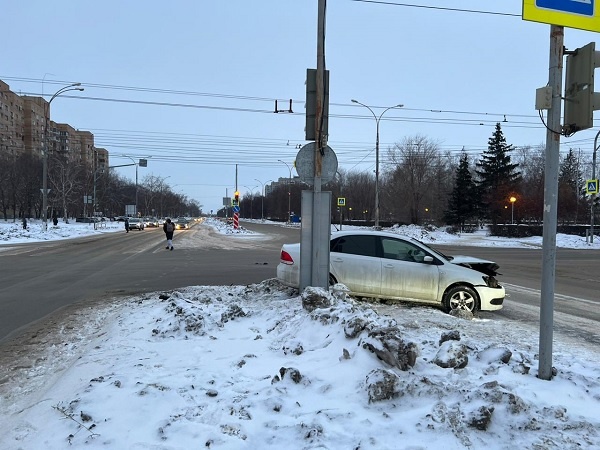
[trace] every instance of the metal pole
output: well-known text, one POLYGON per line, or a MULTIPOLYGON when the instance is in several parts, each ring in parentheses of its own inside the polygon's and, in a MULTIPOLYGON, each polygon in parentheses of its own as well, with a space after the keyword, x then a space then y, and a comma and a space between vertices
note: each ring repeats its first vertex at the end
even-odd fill
MULTIPOLYGON (((594 243, 594 205, 595 199, 597 194, 592 194, 591 201, 591 205, 590 228, 590 243, 594 243)), ((598 146, 597 141, 600 134, 600 130, 595 136, 594 145, 593 155, 592 168, 592 179, 595 180, 596 178, 596 155, 598 146)))
POLYGON ((51 102, 62 93, 75 90, 82 91, 85 89, 80 87, 81 83, 74 83, 60 89, 53 95, 45 106, 45 123, 43 141, 44 139, 43 166, 43 175, 42 197, 43 227, 43 231, 47 231, 47 219, 48 197, 47 181, 48 175, 48 130, 50 107, 51 102))
POLYGON ((261 184, 262 191, 261 204, 261 220, 265 221, 264 220, 264 205, 265 189, 265 185, 272 180, 268 180, 268 181, 264 183, 257 179, 254 180, 258 182, 261 184))
POLYGON ((375 212, 374 229, 380 229, 379 222, 380 215, 379 198, 379 144, 380 138, 379 127, 380 121, 383 115, 389 110, 395 108, 400 108, 404 106, 403 104, 396 105, 386 108, 378 117, 370 107, 352 98, 351 101, 367 108, 372 114, 376 121, 376 145, 375 149, 376 153, 375 174, 375 212))
POLYGON ((512 202, 511 217, 511 224, 514 224, 514 202, 512 202))
POLYGON ((287 222, 290 223, 291 221, 291 181, 292 177, 291 172, 291 168, 287 163, 282 160, 279 159, 278 161, 283 163, 284 164, 285 164, 289 171, 288 186, 288 218, 287 222))
POLYGON ((48 127, 49 103, 48 103, 45 116, 44 141, 43 166, 43 177, 42 196, 43 194, 42 202, 43 224, 43 231, 46 232, 47 230, 47 201, 48 197, 47 192, 48 152, 48 127))
POLYGON ((376 157, 375 180, 375 214, 374 229, 380 229, 379 222, 380 213, 379 194, 379 125, 382 114, 376 121, 376 157))
POLYGON ((135 164, 136 175, 135 186, 135 206, 136 206, 135 210, 136 216, 139 216, 138 211, 138 164, 135 164))
POLYGON ((561 110, 564 30, 562 26, 551 25, 550 34, 549 79, 548 85, 552 87, 552 98, 551 107, 548 112, 544 186, 543 239, 543 248, 540 319, 539 360, 538 378, 545 380, 551 380, 552 374, 553 315, 555 278, 558 182, 561 121, 561 110))

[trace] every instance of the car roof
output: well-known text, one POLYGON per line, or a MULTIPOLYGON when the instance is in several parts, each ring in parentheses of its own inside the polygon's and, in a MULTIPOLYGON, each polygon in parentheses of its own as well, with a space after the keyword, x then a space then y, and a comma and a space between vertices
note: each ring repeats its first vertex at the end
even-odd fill
POLYGON ((372 235, 388 237, 397 238, 409 241, 413 241, 418 242, 417 240, 409 236, 382 230, 362 229, 356 229, 352 230, 335 231, 331 233, 331 239, 342 236, 357 235, 372 235))

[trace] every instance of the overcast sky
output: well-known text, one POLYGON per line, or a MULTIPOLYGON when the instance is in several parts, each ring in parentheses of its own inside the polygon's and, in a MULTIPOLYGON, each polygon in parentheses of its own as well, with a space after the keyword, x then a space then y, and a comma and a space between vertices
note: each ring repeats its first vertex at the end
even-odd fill
MULTIPOLYGON (((250 190, 257 193, 271 180, 288 177, 297 153, 304 141, 306 68, 316 68, 317 36, 317 0, 227 0, 213 1, 179 0, 168 4, 154 0, 131 2, 108 0, 97 2, 30 0, 26 2, 6 2, 2 7, 4 41, 0 77, 16 93, 49 96, 70 82, 81 82, 86 91, 63 94, 52 102, 51 120, 94 132, 96 146, 109 149, 112 165, 127 164, 133 158, 150 157, 147 168, 139 168, 140 183, 146 174, 167 178, 174 190, 198 201, 206 213, 221 207, 224 195, 232 196, 236 183, 242 194, 250 190), (291 98, 293 113, 273 113, 276 98, 280 109, 288 108, 291 98)), ((373 171, 376 121, 367 108, 351 103, 351 98, 371 106, 378 116, 386 107, 402 103, 405 108, 387 111, 380 123, 382 165, 387 147, 419 133, 439 143, 441 149, 457 153, 463 148, 477 156, 486 148, 496 122, 501 122, 508 143, 517 146, 545 144, 546 133, 535 108, 535 89, 547 84, 550 26, 521 20, 522 0, 506 0, 502 2, 419 0, 381 3, 351 0, 336 0, 327 3, 325 57, 330 76, 329 146, 336 152, 340 169, 373 171)), ((561 141, 563 153, 572 147, 591 157, 596 130, 587 130, 561 141)), ((593 41, 597 34, 565 28, 565 46, 572 50, 593 41)), ((133 166, 116 169, 132 181, 136 178, 133 166)))

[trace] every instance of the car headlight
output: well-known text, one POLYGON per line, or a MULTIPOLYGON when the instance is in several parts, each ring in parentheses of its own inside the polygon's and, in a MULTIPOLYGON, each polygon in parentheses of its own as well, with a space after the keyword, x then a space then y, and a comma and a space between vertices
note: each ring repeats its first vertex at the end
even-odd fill
POLYGON ((499 284, 497 280, 492 276, 482 276, 483 279, 486 285, 491 288, 498 288, 499 286, 499 284))

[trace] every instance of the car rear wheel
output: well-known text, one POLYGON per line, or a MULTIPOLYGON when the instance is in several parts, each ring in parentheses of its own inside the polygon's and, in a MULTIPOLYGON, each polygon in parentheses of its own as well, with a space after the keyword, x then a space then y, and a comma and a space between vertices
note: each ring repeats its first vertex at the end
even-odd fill
POLYGON ((333 285, 337 284, 337 281, 334 276, 330 273, 328 278, 329 286, 333 286, 333 285))
POLYGON ((444 300, 444 306, 447 312, 454 310, 465 310, 473 313, 479 310, 479 301, 477 293, 472 288, 468 286, 461 285, 452 287, 445 295, 444 300))

